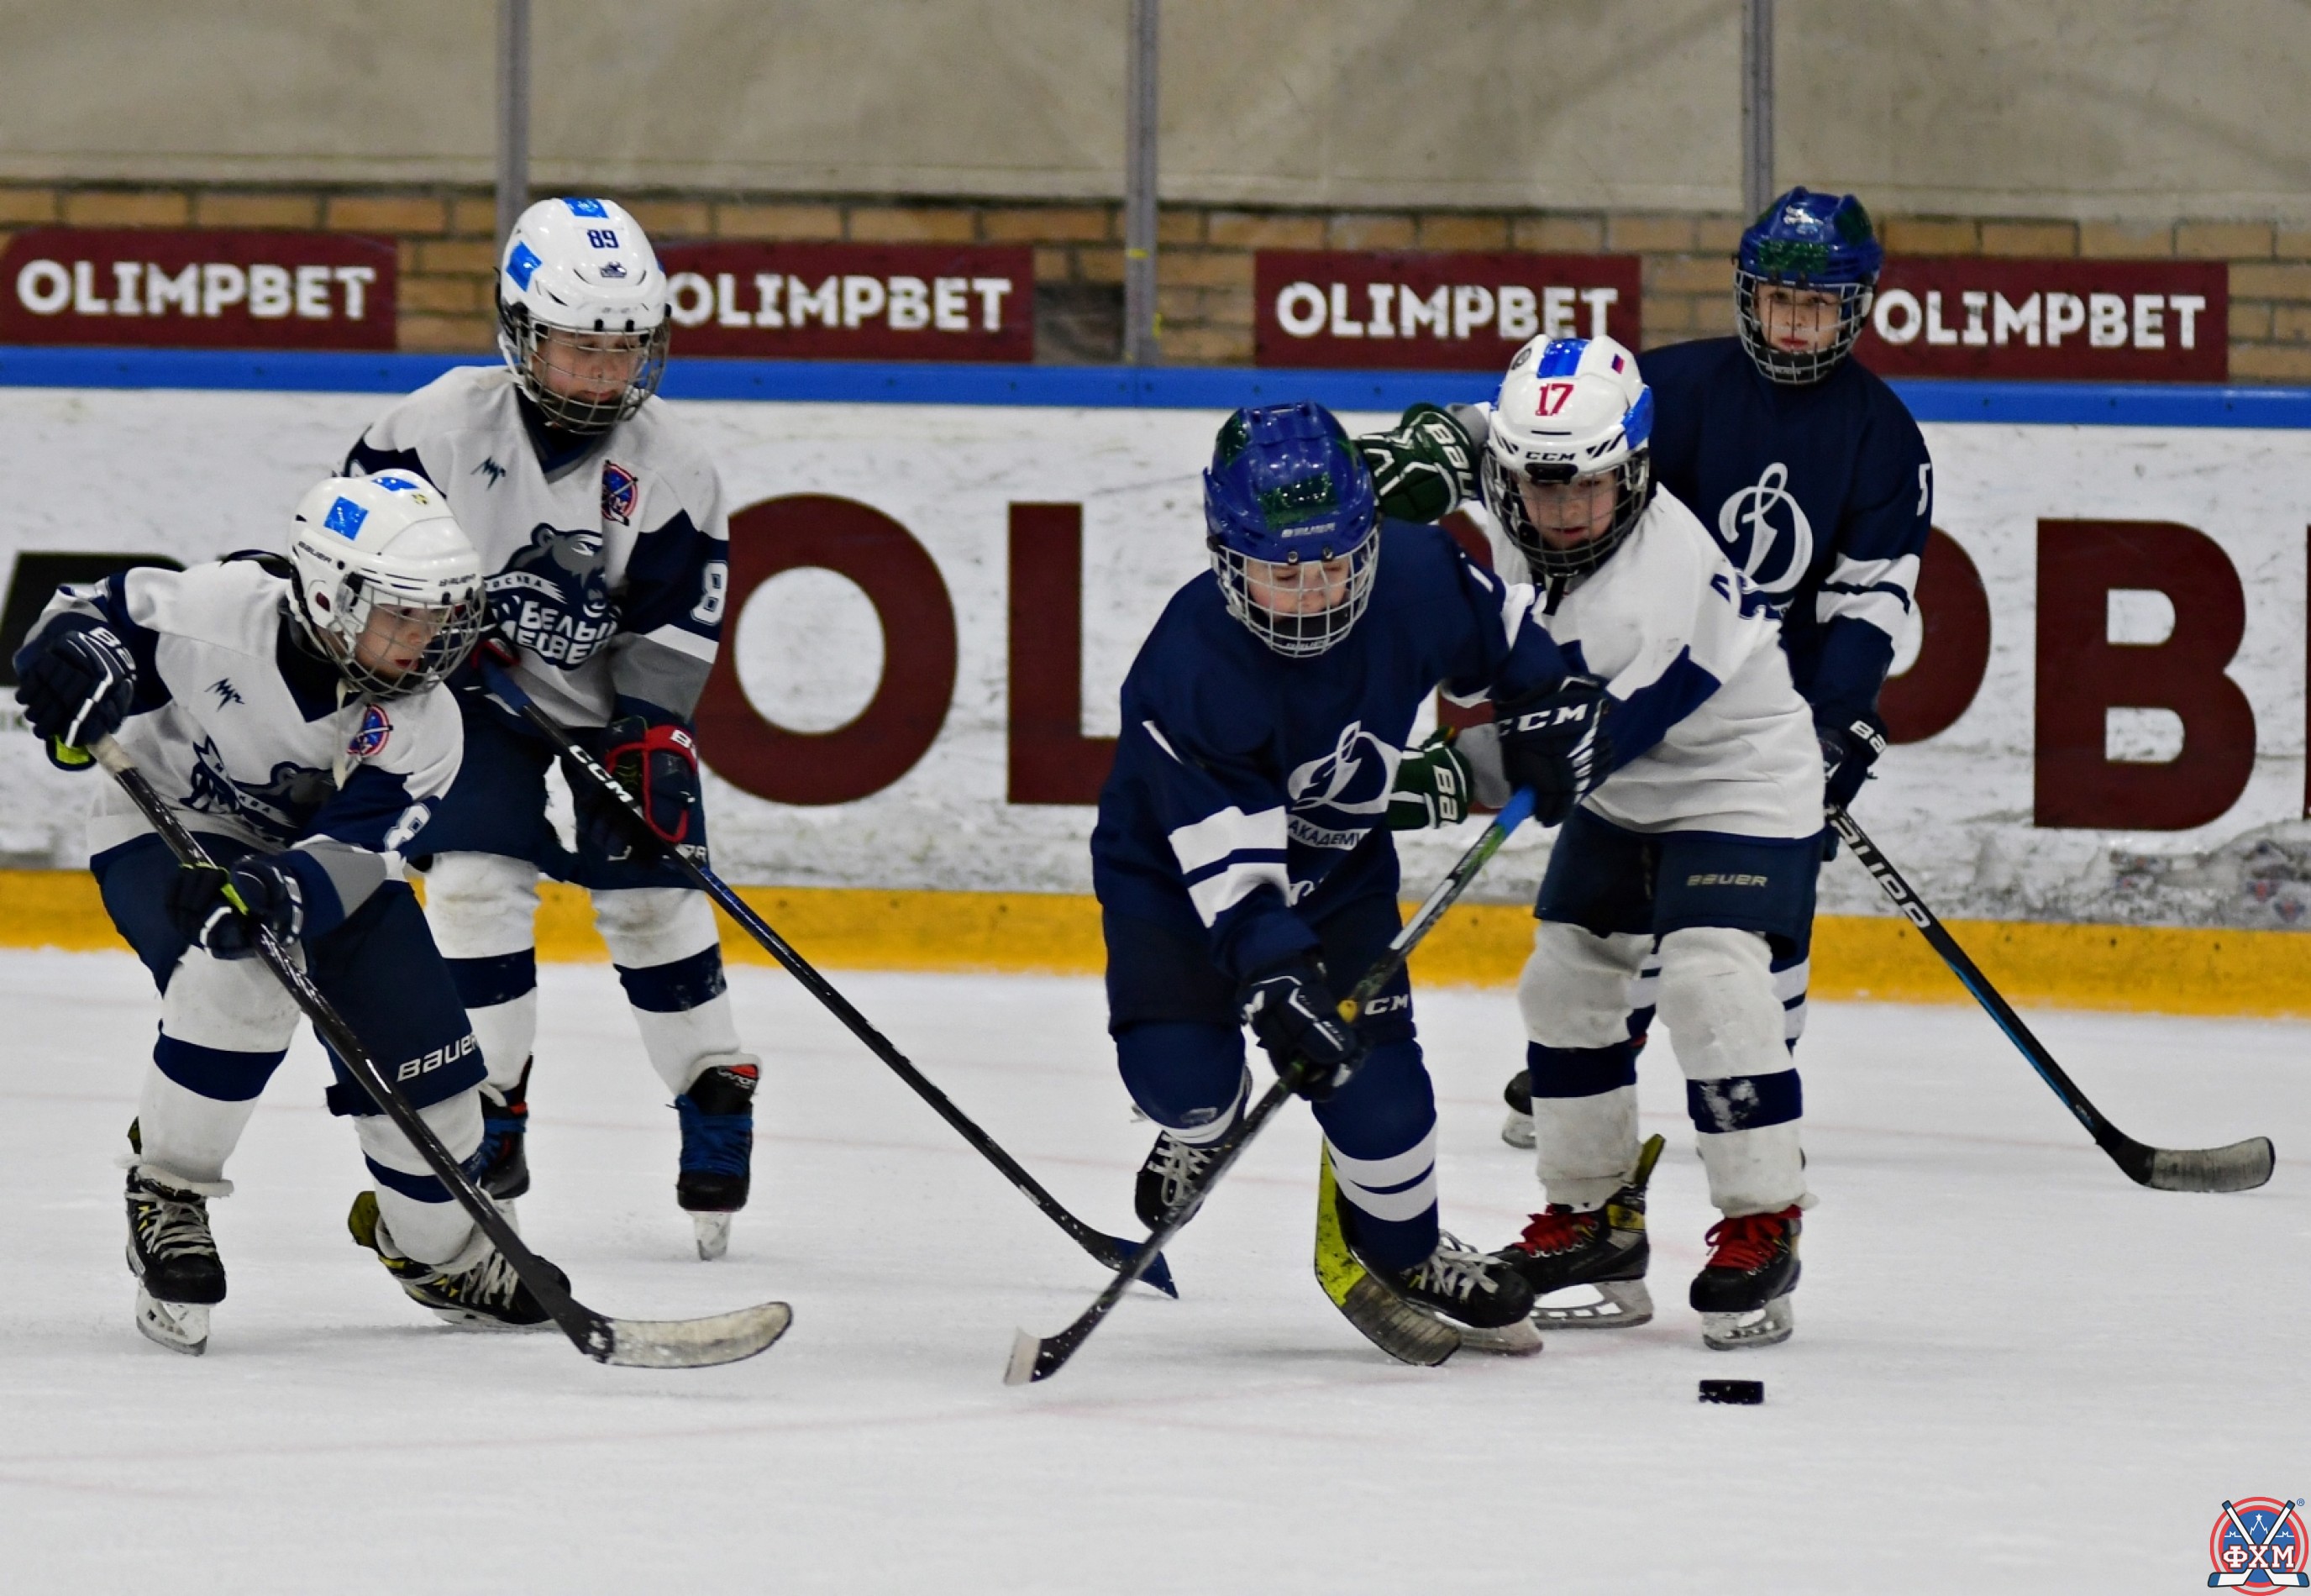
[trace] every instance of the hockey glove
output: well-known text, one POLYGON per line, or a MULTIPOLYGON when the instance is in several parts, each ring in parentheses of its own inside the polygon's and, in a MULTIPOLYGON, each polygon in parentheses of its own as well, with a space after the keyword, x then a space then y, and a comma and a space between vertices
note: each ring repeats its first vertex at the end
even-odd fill
POLYGON ((1463 501, 1478 496, 1477 456, 1465 432, 1450 413, 1425 403, 1407 409, 1396 428, 1354 440, 1373 475, 1382 516, 1418 523, 1435 522, 1463 501))
POLYGON ((1321 961, 1304 955, 1289 964, 1247 979, 1239 996, 1242 1022, 1250 1026, 1279 1075, 1297 1095, 1312 1101, 1322 1101, 1347 1082, 1363 1062, 1365 1050, 1352 1025, 1341 1018, 1321 961))
POLYGON ((213 865, 184 867, 170 882, 168 908, 172 920, 190 942, 220 959, 237 960, 255 956, 260 927, 285 946, 299 939, 307 922, 302 888, 292 865, 278 857, 259 855, 240 860, 228 870, 213 865), (245 915, 224 895, 229 885, 247 908, 245 915))
POLYGON ((1817 721, 1817 735, 1825 765, 1825 807, 1832 810, 1846 808, 1853 802, 1887 745, 1883 725, 1874 714, 1856 718, 1842 730, 1833 723, 1817 721))
POLYGON ((51 629, 19 663, 20 680, 15 697, 24 706, 28 723, 47 746, 51 762, 65 769, 86 768, 87 763, 59 755, 62 749, 79 750, 118 730, 132 707, 136 675, 134 659, 118 635, 105 626, 63 626, 51 629))
POLYGON ((1569 817, 1580 798, 1600 784, 1612 768, 1612 746, 1607 722, 1615 703, 1600 681, 1575 676, 1550 693, 1501 707, 1497 720, 1504 768, 1512 786, 1532 789, 1535 798, 1534 817, 1543 825, 1559 825, 1569 817))
MULTIPOLYGON (((639 715, 627 715, 612 721, 597 735, 597 756, 618 784, 640 802, 652 838, 667 848, 689 851, 699 847, 704 831, 694 737, 687 727, 676 721, 652 722, 639 715)), ((582 780, 589 799, 580 809, 590 839, 607 859, 628 858, 634 840, 634 822, 626 808, 608 795, 594 793, 582 780)))
POLYGON ((1418 830, 1456 824, 1467 816, 1473 783, 1469 764, 1454 745, 1457 737, 1451 728, 1439 728, 1414 750, 1408 752, 1399 763, 1387 812, 1391 831, 1418 830))

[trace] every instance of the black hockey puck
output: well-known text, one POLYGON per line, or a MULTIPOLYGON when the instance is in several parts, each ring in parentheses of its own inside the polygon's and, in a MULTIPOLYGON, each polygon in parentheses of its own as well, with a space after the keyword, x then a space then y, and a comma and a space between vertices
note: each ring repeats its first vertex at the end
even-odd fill
POLYGON ((1766 1395, 1763 1381, 1733 1379, 1704 1379, 1699 1382, 1699 1400, 1705 1403, 1737 1405, 1761 1405, 1766 1395))

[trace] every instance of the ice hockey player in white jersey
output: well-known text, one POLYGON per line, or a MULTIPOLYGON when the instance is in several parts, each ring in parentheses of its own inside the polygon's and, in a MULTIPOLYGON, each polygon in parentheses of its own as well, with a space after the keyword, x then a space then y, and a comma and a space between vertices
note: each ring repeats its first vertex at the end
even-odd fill
POLYGON ((550 745, 489 699, 460 692, 467 748, 461 777, 410 852, 425 872, 428 913, 474 1023, 487 1065, 488 1190, 508 1200, 528 1190, 527 1091, 537 1017, 534 920, 540 871, 587 887, 650 1062, 673 1095, 683 1137, 676 1197, 694 1217, 701 1256, 719 1257, 748 1193, 757 1059, 741 1047, 727 995, 712 911, 667 855, 676 847, 703 859, 707 841, 691 720, 719 644, 727 580, 726 519, 714 467, 656 397, 670 330, 666 279, 642 229, 614 201, 563 197, 530 206, 509 237, 496 281, 502 368, 457 368, 390 408, 350 451, 348 475, 405 467, 437 483, 484 557, 493 629, 517 650, 519 683, 646 803, 654 835, 632 835, 624 812, 573 777, 580 834, 574 856, 562 846, 545 815, 550 745))
POLYGON ((1576 1285, 1596 1287, 1602 1302, 1535 1309, 1542 1322, 1626 1325, 1650 1316, 1635 1065, 1656 1008, 1670 1033, 1719 1222, 1689 1297, 1714 1348, 1769 1344, 1790 1335, 1801 1210, 1810 1203, 1798 1133, 1801 1100, 1792 1051, 1801 1031, 1823 815, 1823 764, 1808 706, 1793 686, 1770 604, 1729 563, 1697 518, 1650 478, 1651 400, 1633 354, 1609 338, 1529 343, 1513 359, 1490 415, 1481 474, 1485 501, 1508 538, 1496 554, 1504 576, 1545 588, 1540 615, 1576 680, 1539 703, 1502 706, 1500 754, 1509 781, 1541 794, 1537 818, 1566 815, 1537 899, 1535 946, 1520 983, 1546 1209, 1504 1253, 1542 1298, 1576 1285))
MULTIPOLYGON (((198 1354, 227 1279, 209 1225, 207 1200, 231 1193, 225 1166, 300 1018, 290 995, 254 955, 258 925, 301 950, 311 975, 453 1156, 469 1157, 481 1143, 480 1059, 473 1033, 396 856, 457 775, 460 752, 458 711, 441 679, 474 643, 483 613, 479 561, 439 495, 414 476, 391 472, 367 481, 325 480, 298 507, 289 557, 243 554, 180 572, 142 568, 57 592, 15 658, 28 721, 62 767, 88 769, 84 747, 112 735, 218 867, 186 869, 113 782, 98 787, 90 824, 91 866, 112 920, 162 992, 161 1029, 128 1136, 128 1264, 138 1278, 138 1327, 160 1345, 198 1354), (228 881, 249 910, 244 917, 222 895, 228 881)), ((375 1189, 355 1199, 351 1227, 416 1301, 457 1323, 534 1325, 546 1315, 400 1131, 339 1066, 330 1110, 353 1116, 375 1189)))

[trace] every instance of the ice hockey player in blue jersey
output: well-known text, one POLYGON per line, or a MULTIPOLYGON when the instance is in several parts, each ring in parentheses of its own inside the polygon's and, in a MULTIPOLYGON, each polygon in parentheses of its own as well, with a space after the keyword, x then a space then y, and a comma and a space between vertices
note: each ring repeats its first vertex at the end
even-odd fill
POLYGON ((1518 353, 1491 407, 1478 475, 1486 505, 1505 535, 1496 565, 1513 581, 1528 574, 1546 593, 1536 613, 1574 674, 1568 686, 1537 705, 1504 704, 1496 726, 1505 778, 1568 808, 1537 898, 1535 946, 1519 985, 1546 1208, 1503 1254, 1535 1290, 1541 1323, 1626 1326, 1651 1317, 1635 1067, 1656 1008, 1670 1033, 1719 1223, 1689 1296, 1710 1347, 1768 1345, 1790 1335, 1801 1211, 1809 1201, 1799 1135, 1801 1095, 1792 1052, 1802 1025, 1814 892, 1823 833, 1823 768, 1809 707, 1794 688, 1770 602, 1732 566, 1694 514, 1651 479, 1652 399, 1629 351, 1601 338, 1530 344, 1518 353), (1571 1286, 1594 1287, 1600 1301, 1560 1307, 1545 1299, 1571 1286))
POLYGON ((1126 1088, 1161 1131, 1138 1180, 1137 1209, 1151 1227, 1195 1192, 1216 1149, 1237 1124, 1251 1090, 1242 1027, 1249 1025, 1274 1064, 1313 1103, 1339 1180, 1344 1232, 1363 1264, 1415 1306, 1480 1329, 1522 1328, 1531 1299, 1514 1272, 1439 1232, 1433 1092, 1416 1037, 1408 981, 1401 975, 1350 1026, 1335 1006, 1400 929, 1390 793, 1417 712, 1439 685, 1461 696, 1528 697, 1556 686, 1565 673, 1557 650, 1529 615, 1534 597, 1475 568, 1440 529, 1381 522, 1367 475, 1330 414, 1304 403, 1237 412, 1223 428, 1204 488, 1212 569, 1177 591, 1139 652, 1121 691, 1121 733, 1092 841, 1094 886, 1103 909, 1111 1026, 1126 1088))
POLYGON ((370 427, 346 460, 347 474, 411 468, 438 484, 484 558, 493 630, 516 650, 519 683, 645 803, 652 834, 632 835, 626 811, 572 777, 580 833, 573 857, 546 819, 550 745, 489 699, 461 692, 467 745, 461 777, 411 851, 425 870, 428 913, 474 1022, 489 1069, 487 1190, 508 1200, 528 1190, 528 1089, 537 1016, 534 922, 541 870, 587 888, 650 1063, 672 1096, 681 1133, 676 1200, 693 1218, 700 1256, 719 1258, 749 1191, 758 1059, 741 1046, 728 996, 712 909, 669 857, 676 849, 703 860, 708 841, 691 720, 719 646, 728 577, 726 519, 715 469, 656 393, 670 336, 667 279, 641 226, 615 201, 584 197, 545 200, 526 210, 506 242, 496 282, 502 368, 458 368, 395 406, 370 427))
MULTIPOLYGON (((242 554, 182 572, 141 569, 58 591, 15 658, 28 720, 61 766, 88 769, 84 747, 112 736, 219 867, 186 869, 111 781, 98 787, 90 823, 91 866, 113 922, 151 972, 162 995, 160 1031, 128 1136, 128 1255, 143 1333, 171 1349, 199 1354, 227 1284, 206 1205, 232 1190, 224 1168, 300 1019, 293 1000, 254 955, 257 925, 303 951, 309 971, 453 1156, 468 1157, 482 1142, 481 1064, 475 1036, 397 860, 459 768, 458 714, 440 678, 467 653, 482 622, 481 563, 437 493, 406 472, 323 482, 299 506, 288 557, 242 554), (238 913, 223 896, 228 881, 249 911, 238 913)), ((351 1225, 415 1301, 455 1322, 528 1325, 546 1316, 406 1138, 340 1067, 328 1104, 353 1120, 375 1188, 356 1199, 351 1225)))
MULTIPOLYGON (((1931 461, 1920 431, 1897 396, 1850 354, 1869 314, 1883 254, 1859 200, 1796 188, 1778 198, 1742 235, 1735 265, 1736 336, 1669 344, 1643 357, 1656 408, 1652 452, 1655 480, 1696 511, 1732 562, 1776 607, 1794 681, 1810 706, 1826 768, 1826 801, 1834 808, 1852 804, 1886 745, 1877 702, 1909 615, 1933 504, 1931 461)), ((1388 512, 1430 519, 1476 491, 1472 474, 1485 428, 1480 407, 1414 407, 1394 431, 1361 440, 1383 486, 1388 512)), ((1531 1146, 1522 1077, 1510 1084, 1506 1140, 1531 1146)))

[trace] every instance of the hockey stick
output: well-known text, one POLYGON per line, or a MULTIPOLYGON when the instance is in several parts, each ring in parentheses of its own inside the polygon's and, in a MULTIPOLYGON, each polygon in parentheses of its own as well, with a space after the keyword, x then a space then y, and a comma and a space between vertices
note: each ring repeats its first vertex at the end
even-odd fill
MULTIPOLYGON (((258 955, 373 1102, 406 1133, 427 1164, 500 1251, 533 1296, 580 1351, 599 1363, 655 1368, 705 1367, 738 1361, 765 1350, 785 1332, 793 1319, 789 1304, 774 1302, 721 1314, 682 1321, 651 1321, 609 1318, 577 1302, 555 1278, 553 1269, 528 1248, 383 1073, 360 1038, 271 934, 260 925, 256 941, 258 955)), ((215 868, 200 842, 160 798, 118 743, 108 735, 87 750, 109 772, 183 865, 215 868)), ((247 909, 229 884, 224 894, 236 909, 247 909)))
MULTIPOLYGON (((929 1080, 709 867, 670 847, 666 855, 874 1053, 1077 1243, 1110 1270, 1122 1270, 1133 1260, 1134 1244, 1098 1231, 1077 1217, 929 1080)), ((497 659, 478 650, 475 656, 491 696, 538 730, 603 795, 614 800, 631 822, 656 842, 640 800, 526 693, 497 659)), ((1164 1260, 1158 1255, 1134 1275, 1144 1274, 1149 1285, 1174 1297, 1178 1295, 1164 1260)))
MULTIPOLYGON (((1339 1005, 1340 1018, 1352 1023, 1404 965, 1411 953, 1515 829, 1531 814, 1535 798, 1530 789, 1515 793, 1351 991, 1339 1005)), ((1023 1329, 1016 1333, 1004 1379, 1011 1386, 1042 1381, 1057 1373, 1115 1306, 1141 1267, 1136 1259, 1129 1269, 1117 1276, 1077 1320, 1052 1337, 1037 1339, 1023 1329)), ((1185 1223, 1290 1095, 1298 1077, 1296 1069, 1291 1076, 1280 1074, 1218 1152, 1194 1194, 1181 1202, 1143 1244, 1139 1258, 1154 1255, 1185 1223)))
POLYGON ((2261 1137, 2207 1149, 2169 1149, 2139 1143, 2116 1129, 2084 1095, 1889 861, 1843 807, 1829 811, 1829 823, 1897 909, 1920 932, 2106 1154, 2132 1179, 2141 1185, 2163 1190, 2220 1192, 2251 1190, 2269 1182, 2276 1161, 2272 1142, 2261 1137))

